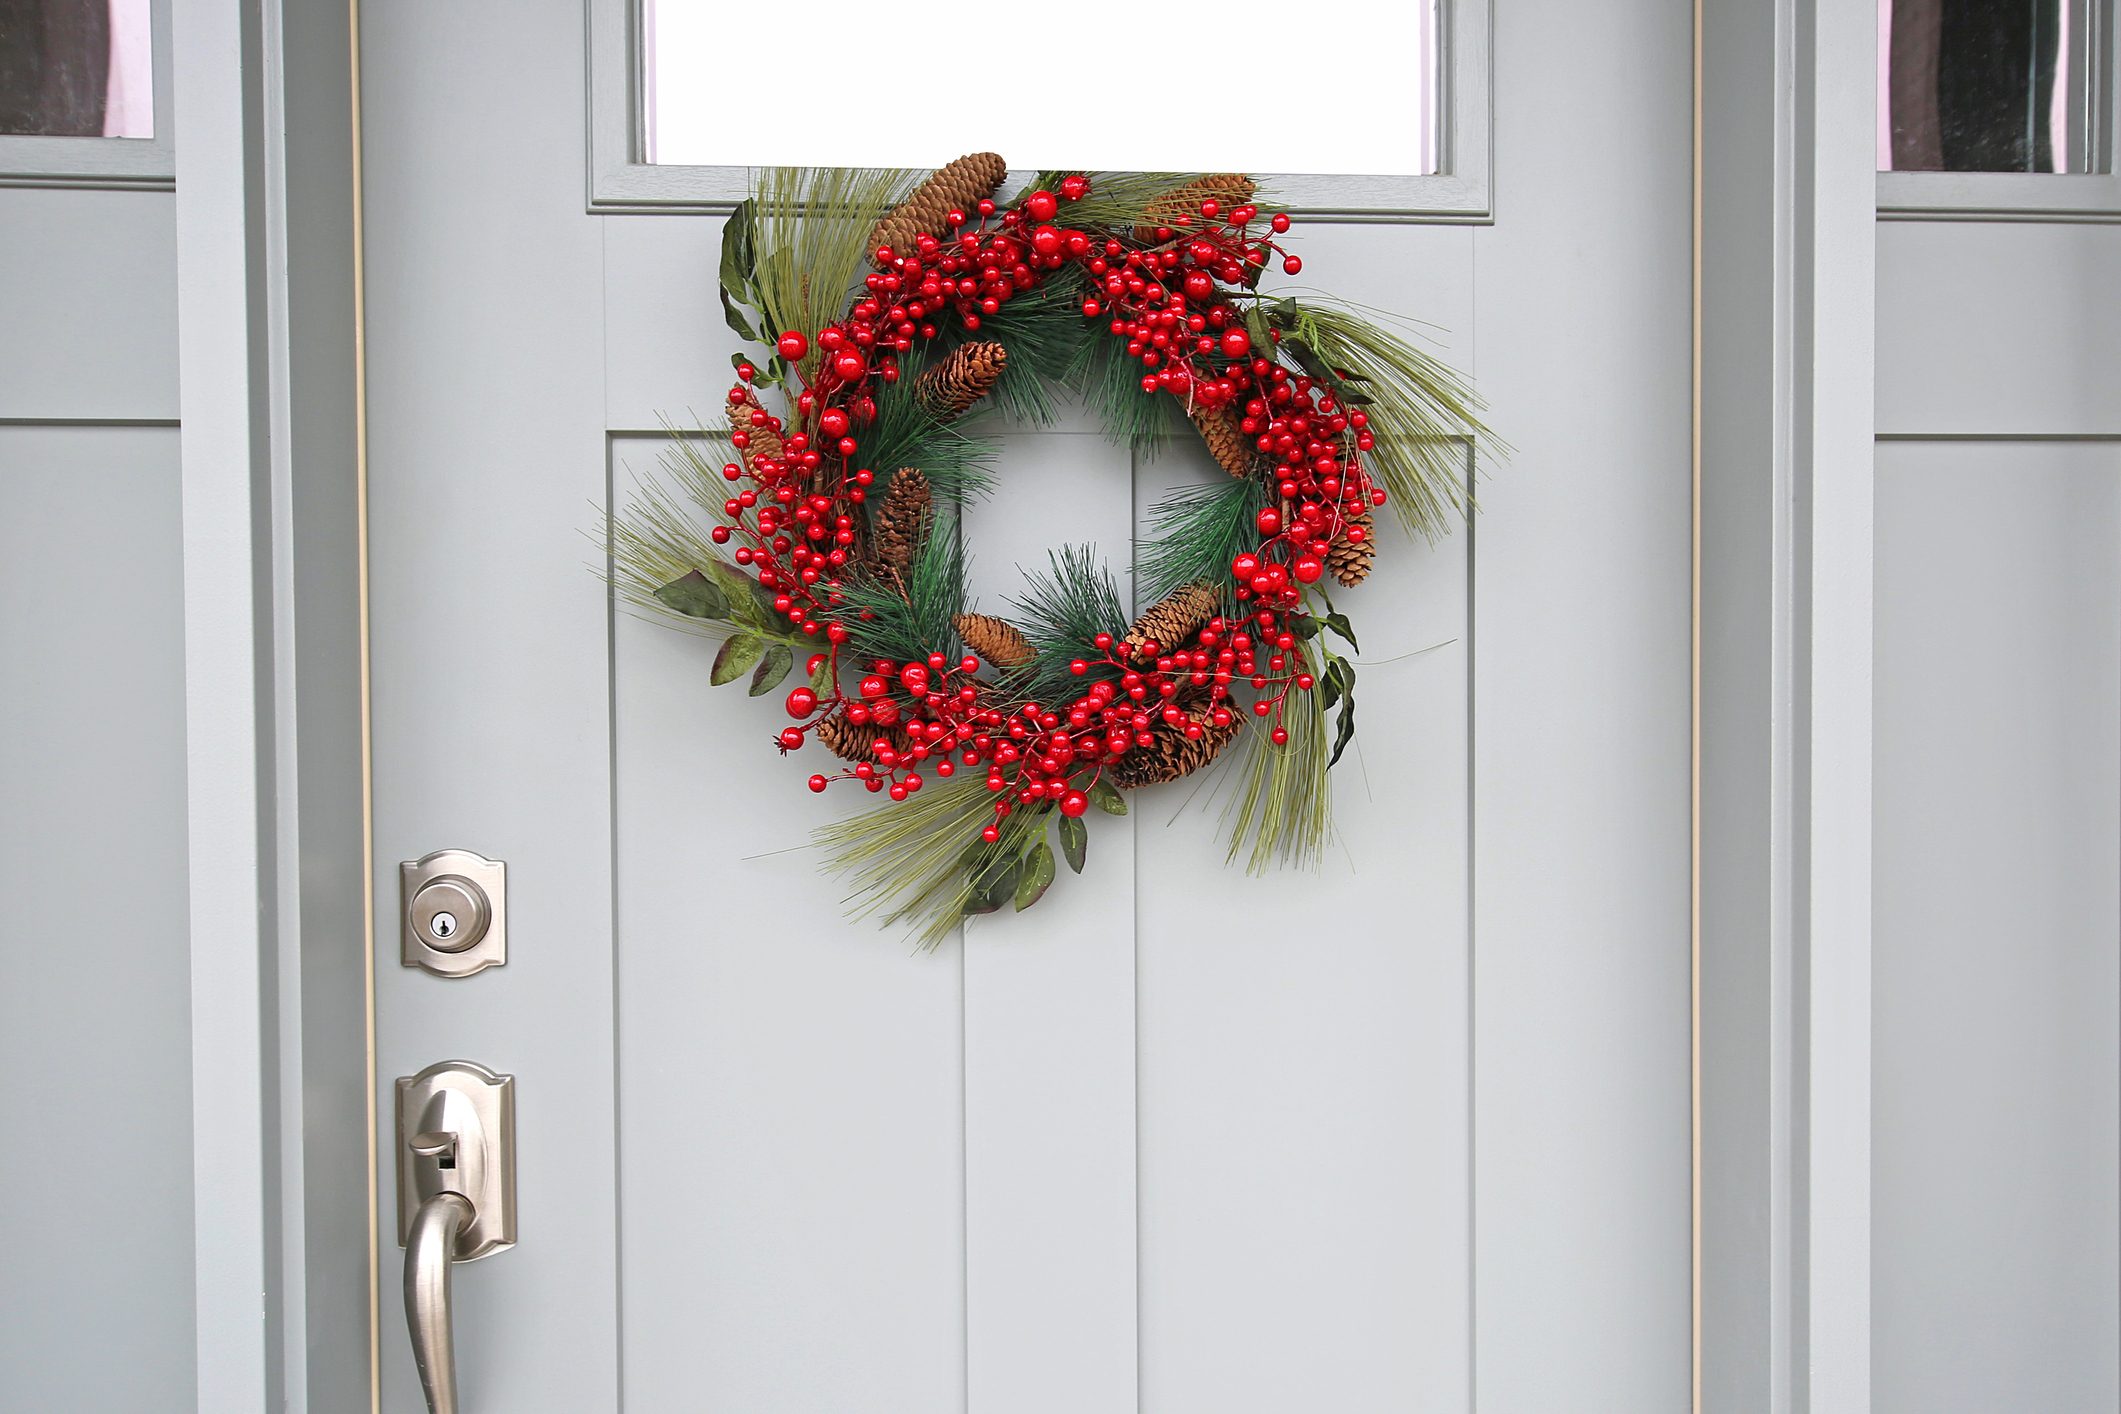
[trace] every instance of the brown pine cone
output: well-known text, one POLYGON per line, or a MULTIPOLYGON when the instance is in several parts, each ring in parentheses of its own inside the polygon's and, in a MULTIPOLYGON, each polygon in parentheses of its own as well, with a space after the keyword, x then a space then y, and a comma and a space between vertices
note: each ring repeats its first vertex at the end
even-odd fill
POLYGON ((1241 478, 1251 474, 1259 459, 1254 439, 1242 431, 1240 415, 1236 409, 1225 406, 1213 410, 1195 409, 1191 416, 1206 445, 1217 462, 1233 476, 1241 478))
POLYGON ((1014 626, 995 616, 966 612, 953 616, 953 626, 967 648, 997 668, 1012 669, 1029 664, 1036 655, 1028 639, 1014 626))
POLYGON ((740 406, 731 409, 732 430, 741 429, 747 432, 748 444, 742 455, 747 469, 757 476, 757 469, 753 460, 756 456, 777 460, 784 454, 784 442, 780 433, 767 426, 752 424, 752 414, 766 412, 755 391, 747 387, 744 391, 745 401, 740 406))
POLYGON ((1201 708, 1186 715, 1203 729, 1198 739, 1188 739, 1183 728, 1160 721, 1151 728, 1152 745, 1135 745, 1107 769, 1112 780, 1120 789, 1132 789, 1177 780, 1210 763, 1242 730, 1242 719, 1233 712, 1227 726, 1215 726, 1211 709, 1201 708))
POLYGON ((971 213, 979 201, 992 195, 1006 178, 1008 165, 995 153, 972 153, 952 161, 923 181, 904 201, 881 218, 871 233, 868 245, 872 258, 880 248, 889 247, 898 255, 911 254, 915 237, 921 234, 943 235, 948 211, 955 209, 971 213))
POLYGON ((1249 176, 1238 173, 1218 173, 1203 175, 1159 197, 1144 209, 1150 221, 1135 228, 1134 237, 1143 244, 1156 241, 1158 227, 1172 227, 1182 219, 1190 222, 1199 221, 1201 203, 1212 198, 1222 203, 1224 211, 1249 201, 1258 188, 1249 176))
POLYGON ((857 762, 872 760, 875 746, 881 741, 897 750, 903 746, 902 738, 896 730, 872 723, 854 724, 837 712, 819 722, 812 730, 817 741, 842 759, 857 762))
POLYGON ((1145 646, 1153 641, 1159 652, 1168 653, 1181 646, 1213 619, 1220 609, 1220 594, 1213 584, 1202 581, 1182 586, 1162 601, 1141 615, 1122 640, 1130 657, 1151 657, 1145 646))
POLYGON ((1371 571, 1375 557, 1374 522, 1370 513, 1366 511, 1348 520, 1341 533, 1332 541, 1326 556, 1327 568, 1339 584, 1345 587, 1353 587, 1363 582, 1371 571), (1346 532, 1350 529, 1357 529, 1363 534, 1361 540, 1350 540, 1346 532))
POLYGON ((994 341, 974 341, 958 347, 938 363, 924 370, 915 380, 915 395, 923 407, 940 422, 950 422, 960 417, 996 386, 1006 367, 1007 353, 1003 345, 994 341))
POLYGON ((931 487, 923 474, 915 468, 901 468, 893 477, 874 519, 873 556, 880 563, 901 572, 908 570, 930 527, 933 496, 931 487))

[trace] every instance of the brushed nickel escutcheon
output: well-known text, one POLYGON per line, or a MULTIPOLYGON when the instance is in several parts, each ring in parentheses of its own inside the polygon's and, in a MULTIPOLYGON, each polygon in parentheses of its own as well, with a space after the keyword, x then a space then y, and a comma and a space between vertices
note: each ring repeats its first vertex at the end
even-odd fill
POLYGON ((466 850, 448 849, 401 864, 401 963, 446 978, 466 977, 506 962, 506 864, 466 850))
POLYGON ((459 1414, 454 1354, 451 1267, 509 1248, 516 1241, 514 1079, 468 1061, 446 1061, 397 1081, 398 1212, 401 1241, 405 1248, 403 1288, 410 1343, 431 1414, 459 1414))

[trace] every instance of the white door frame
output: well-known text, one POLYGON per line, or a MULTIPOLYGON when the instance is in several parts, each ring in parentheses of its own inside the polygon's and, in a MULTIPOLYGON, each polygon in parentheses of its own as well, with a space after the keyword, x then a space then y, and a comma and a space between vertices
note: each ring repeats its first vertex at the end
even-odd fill
MULTIPOLYGON (((371 943, 367 852, 353 8, 173 0, 177 178, 192 967, 198 1408, 228 1412, 359 1408, 372 1400, 376 1279, 369 1213, 371 943)), ((1697 82, 1696 1295, 1697 1408, 1858 1411, 1869 1406, 1869 865, 1874 15, 1824 0, 1696 0, 1697 82)))

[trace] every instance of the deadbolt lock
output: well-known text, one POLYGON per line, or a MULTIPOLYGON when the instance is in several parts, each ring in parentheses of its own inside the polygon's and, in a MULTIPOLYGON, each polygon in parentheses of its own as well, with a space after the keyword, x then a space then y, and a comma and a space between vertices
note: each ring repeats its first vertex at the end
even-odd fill
POLYGON ((440 850, 401 865, 401 962, 446 977, 463 977, 506 962, 505 911, 505 864, 465 850, 440 850))

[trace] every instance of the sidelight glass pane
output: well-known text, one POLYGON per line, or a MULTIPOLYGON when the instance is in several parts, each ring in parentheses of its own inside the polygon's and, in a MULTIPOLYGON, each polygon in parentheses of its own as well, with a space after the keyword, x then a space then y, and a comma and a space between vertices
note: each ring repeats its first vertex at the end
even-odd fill
POLYGON ((1223 0, 1215 6, 1134 6, 1094 12, 1019 6, 981 6, 952 20, 939 11, 838 0, 810 0, 777 27, 759 28, 756 9, 720 0, 643 0, 642 117, 647 162, 684 165, 924 166, 973 150, 999 150, 1016 166, 1132 170, 1214 170, 1415 176, 1439 172, 1440 58, 1438 0, 1381 6, 1289 5, 1282 0, 1223 0), (1267 93, 1299 98, 1287 121, 1257 121, 1267 93), (1343 42, 1359 13, 1361 42, 1343 42))
POLYGON ((1879 0, 1879 170, 2060 173, 2097 171, 2096 97, 2105 69, 2088 37, 2100 31, 2088 22, 2097 0, 1879 0))
POLYGON ((153 138, 152 0, 0 0, 0 135, 153 138))

